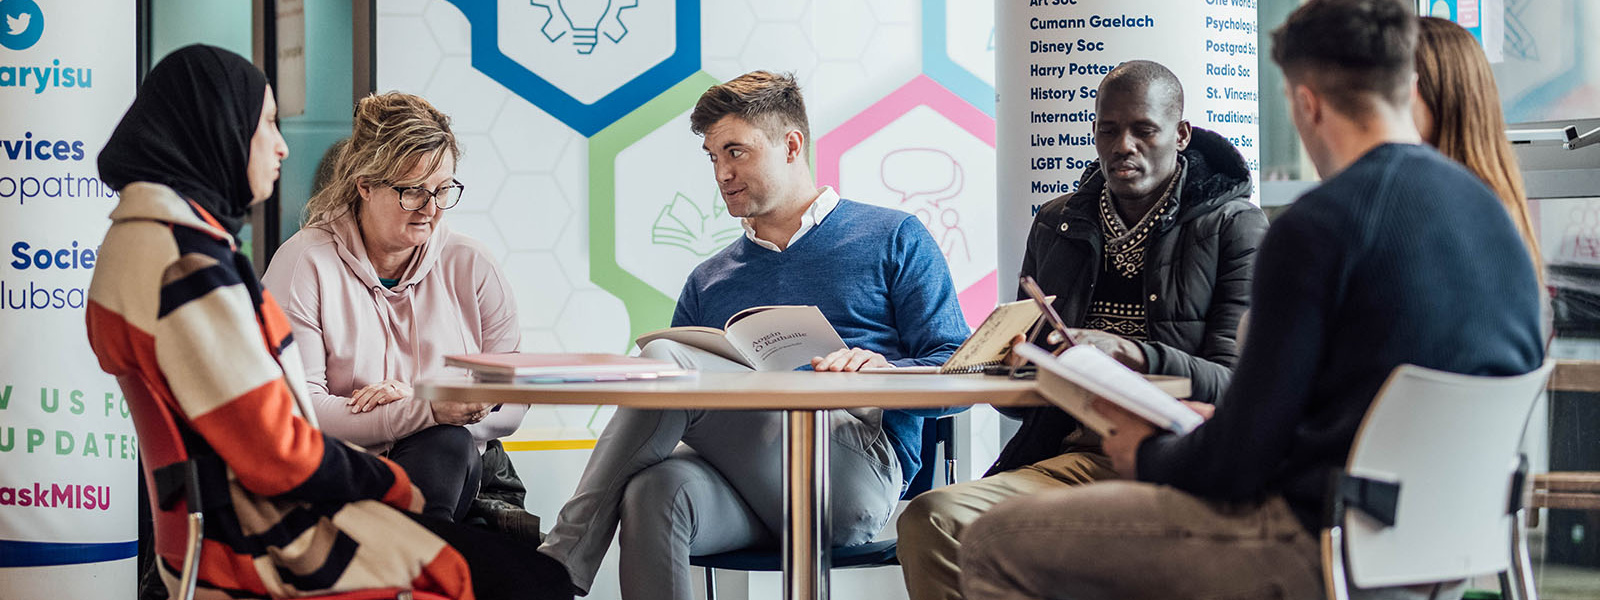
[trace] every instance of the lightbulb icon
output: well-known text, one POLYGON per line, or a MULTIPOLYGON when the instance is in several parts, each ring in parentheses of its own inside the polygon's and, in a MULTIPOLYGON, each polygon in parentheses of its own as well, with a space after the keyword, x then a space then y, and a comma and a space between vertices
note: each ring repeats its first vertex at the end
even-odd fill
POLYGON ((545 10, 549 14, 541 31, 549 42, 556 42, 571 32, 571 44, 579 55, 593 54, 602 34, 614 43, 620 42, 627 34, 628 30, 621 20, 623 11, 637 7, 639 0, 529 0, 532 6, 545 10))
POLYGON ((591 54, 598 42, 598 30, 602 21, 610 10, 611 0, 558 0, 557 4, 568 23, 573 34, 572 42, 579 54, 591 54))

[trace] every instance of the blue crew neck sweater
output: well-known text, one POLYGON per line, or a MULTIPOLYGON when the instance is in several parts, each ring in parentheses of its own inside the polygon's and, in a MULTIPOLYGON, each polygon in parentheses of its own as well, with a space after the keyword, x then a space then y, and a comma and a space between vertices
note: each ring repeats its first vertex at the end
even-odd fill
POLYGON ((1370 402, 1390 373, 1402 363, 1470 375, 1506 376, 1530 372, 1542 364, 1538 282, 1527 250, 1499 200, 1475 175, 1428 147, 1387 143, 1376 148, 1299 199, 1271 224, 1257 260, 1250 329, 1230 385, 1210 420, 1186 436, 1163 434, 1148 439, 1139 447, 1137 475, 1143 481, 1169 485, 1209 500, 1244 501, 1281 493, 1309 532, 1318 530, 1331 470, 1343 467, 1370 402))
MULTIPOLYGON (((746 308, 767 305, 816 305, 848 345, 879 352, 897 366, 942 365, 970 333, 961 313, 948 266, 934 239, 915 217, 900 211, 843 200, 827 217, 781 253, 763 248, 743 236, 692 270, 678 301, 672 325, 721 328, 732 315, 746 308)), ((935 409, 923 411, 884 410, 883 424, 901 466, 903 488, 920 470, 922 418, 957 412, 961 409, 935 409)))

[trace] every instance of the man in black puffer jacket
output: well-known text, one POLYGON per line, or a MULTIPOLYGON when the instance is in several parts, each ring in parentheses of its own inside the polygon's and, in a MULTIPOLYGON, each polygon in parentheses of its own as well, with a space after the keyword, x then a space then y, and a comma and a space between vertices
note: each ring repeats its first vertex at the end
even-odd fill
MULTIPOLYGON (((1086 169, 1075 192, 1049 201, 1039 209, 1029 233, 1021 274, 1035 278, 1045 293, 1057 296, 1053 306, 1071 328, 1073 342, 1094 345, 1137 371, 1190 378, 1193 400, 1210 403, 1226 388, 1238 352, 1236 334, 1248 304, 1255 253, 1268 225, 1262 212, 1249 202, 1251 187, 1248 167, 1238 151, 1220 135, 1183 122, 1183 91, 1177 78, 1166 68, 1150 61, 1132 61, 1118 66, 1101 82, 1097 99, 1096 144, 1099 160, 1086 169)), ((914 499, 898 522, 900 556, 911 600, 960 598, 958 558, 960 532, 991 506, 1012 497, 1116 476, 1095 435, 1056 407, 1006 411, 1024 422, 984 479, 933 490, 914 499)))

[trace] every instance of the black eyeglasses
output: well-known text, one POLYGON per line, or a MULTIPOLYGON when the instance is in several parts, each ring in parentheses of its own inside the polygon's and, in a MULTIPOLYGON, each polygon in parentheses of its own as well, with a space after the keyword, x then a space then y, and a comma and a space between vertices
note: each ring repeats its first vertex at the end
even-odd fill
POLYGON ((419 211, 431 200, 438 209, 447 210, 459 203, 465 187, 461 182, 452 179, 450 183, 442 186, 436 190, 431 191, 422 186, 411 186, 407 187, 391 186, 398 194, 401 207, 408 211, 419 211))

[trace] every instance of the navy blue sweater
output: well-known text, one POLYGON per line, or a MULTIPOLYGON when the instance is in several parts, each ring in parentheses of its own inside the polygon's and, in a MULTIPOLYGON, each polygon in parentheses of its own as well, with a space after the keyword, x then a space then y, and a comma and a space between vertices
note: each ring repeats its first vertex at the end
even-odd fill
POLYGON ((1250 326, 1234 376, 1212 419, 1187 436, 1159 435, 1146 440, 1137 454, 1139 479, 1169 485, 1211 500, 1252 500, 1282 493, 1307 529, 1317 530, 1331 468, 1343 468, 1359 425, 1375 393, 1394 368, 1404 363, 1463 374, 1504 376, 1529 372, 1541 365, 1538 285, 1529 255, 1500 202, 1478 178, 1428 147, 1393 144, 1379 146, 1298 200, 1272 224, 1259 253, 1252 296, 1250 326))
MULTIPOLYGON (((767 305, 817 305, 848 346, 877 351, 897 366, 941 365, 970 333, 961 313, 948 266, 934 239, 915 217, 900 211, 842 200, 823 220, 783 252, 773 252, 743 237, 692 270, 678 301, 672 325, 721 328, 732 315, 746 308, 767 305)), ((882 420, 902 469, 903 485, 914 477, 920 467, 922 417, 946 414, 943 410, 918 411, 886 410, 882 420)))

